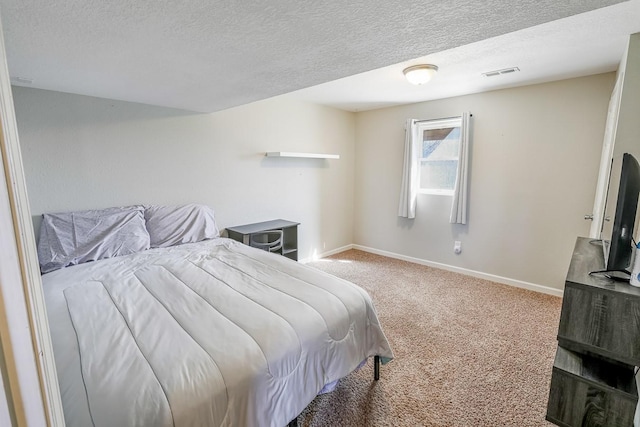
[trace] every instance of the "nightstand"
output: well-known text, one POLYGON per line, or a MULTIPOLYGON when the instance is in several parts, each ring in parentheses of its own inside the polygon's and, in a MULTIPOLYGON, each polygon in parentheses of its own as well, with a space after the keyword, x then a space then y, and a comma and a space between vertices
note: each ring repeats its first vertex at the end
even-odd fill
POLYGON ((274 252, 296 261, 298 260, 298 247, 297 228, 300 223, 280 219, 268 221, 262 222, 230 227, 226 228, 229 238, 243 243, 249 245, 252 240, 259 240, 264 236, 267 231, 282 231, 282 245, 274 252))

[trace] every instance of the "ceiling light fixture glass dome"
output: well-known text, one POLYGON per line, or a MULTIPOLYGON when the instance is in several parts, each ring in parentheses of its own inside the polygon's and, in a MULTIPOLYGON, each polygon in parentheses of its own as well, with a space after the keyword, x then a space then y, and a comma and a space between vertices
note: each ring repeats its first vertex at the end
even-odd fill
POLYGON ((435 75, 438 70, 437 66, 429 64, 422 64, 418 65, 410 66, 402 71, 409 82, 415 85, 421 85, 427 83, 435 75))

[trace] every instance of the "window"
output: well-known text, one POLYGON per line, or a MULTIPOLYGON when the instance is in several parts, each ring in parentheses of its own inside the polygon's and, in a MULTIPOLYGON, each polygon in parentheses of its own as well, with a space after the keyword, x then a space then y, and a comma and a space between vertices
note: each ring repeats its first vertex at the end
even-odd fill
POLYGON ((456 180, 459 157, 461 129, 461 118, 454 119, 431 120, 418 123, 418 135, 420 135, 418 154, 419 169, 419 192, 425 194, 453 195, 456 180))

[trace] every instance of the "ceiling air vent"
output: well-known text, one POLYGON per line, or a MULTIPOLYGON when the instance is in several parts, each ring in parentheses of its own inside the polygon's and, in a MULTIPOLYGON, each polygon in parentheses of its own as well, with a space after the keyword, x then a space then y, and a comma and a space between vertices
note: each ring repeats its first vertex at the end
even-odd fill
POLYGON ((498 70, 482 73, 483 76, 488 77, 492 77, 500 75, 508 74, 520 71, 518 67, 512 67, 510 68, 509 68, 498 70))

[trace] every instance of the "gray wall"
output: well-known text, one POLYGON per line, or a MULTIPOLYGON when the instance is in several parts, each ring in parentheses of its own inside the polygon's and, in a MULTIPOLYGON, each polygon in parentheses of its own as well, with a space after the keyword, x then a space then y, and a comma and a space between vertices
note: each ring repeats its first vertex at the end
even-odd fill
POLYGON ((588 235, 589 225, 582 217, 592 211, 608 103, 616 75, 608 73, 600 75, 358 113, 356 117, 356 200, 355 243, 412 257, 554 288, 561 290, 576 236, 588 235), (474 129, 471 150, 469 220, 467 225, 451 225, 448 221, 451 203, 450 196, 419 195, 416 220, 397 218, 402 168, 404 126, 406 118, 427 119, 460 115, 464 111, 472 111, 474 129), (452 248, 455 240, 462 240, 462 254, 455 255, 452 248))
POLYGON ((267 100, 212 114, 202 114, 145 105, 13 86, 13 92, 32 214, 143 203, 168 204, 191 202, 204 203, 214 207, 220 227, 279 218, 300 221, 300 256, 304 258, 349 244, 353 242, 354 114, 339 110, 285 99, 267 100), (335 153, 342 155, 340 160, 265 158, 264 151, 289 151, 335 153))

